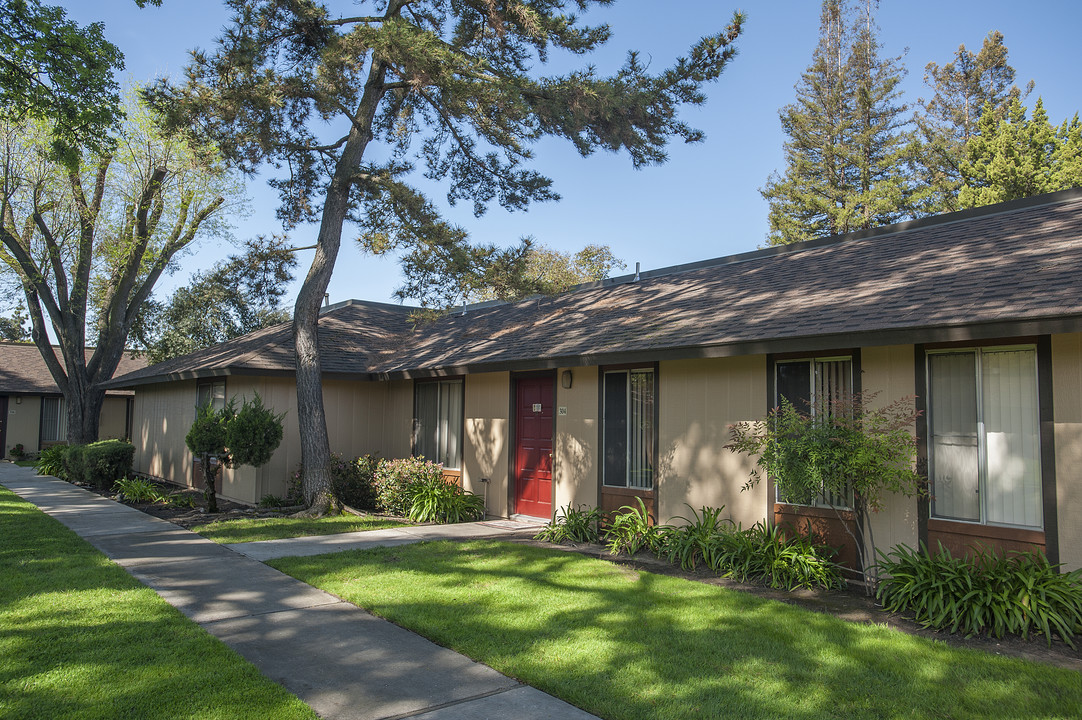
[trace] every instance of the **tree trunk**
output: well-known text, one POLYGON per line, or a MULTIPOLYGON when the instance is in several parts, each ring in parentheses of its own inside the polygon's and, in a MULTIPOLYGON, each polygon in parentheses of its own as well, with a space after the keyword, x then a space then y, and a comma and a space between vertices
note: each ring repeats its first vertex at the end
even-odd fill
POLYGON ((69 444, 85 444, 96 442, 99 438, 100 418, 105 396, 105 391, 94 388, 86 390, 81 393, 75 392, 65 396, 65 403, 67 407, 67 439, 69 444))
POLYGON ((216 500, 215 479, 221 463, 211 465, 211 457, 209 454, 203 453, 200 458, 204 480, 204 497, 208 513, 218 513, 218 508, 216 500))
POLYGON ((380 62, 374 62, 351 131, 328 188, 323 210, 314 260, 298 294, 295 306, 293 329, 295 348, 298 410, 304 497, 310 507, 306 515, 324 515, 333 505, 330 477, 330 452, 321 382, 321 367, 318 342, 318 318, 340 246, 343 227, 349 208, 353 176, 360 164, 366 147, 372 137, 372 120, 384 92, 382 85, 387 68, 380 62))

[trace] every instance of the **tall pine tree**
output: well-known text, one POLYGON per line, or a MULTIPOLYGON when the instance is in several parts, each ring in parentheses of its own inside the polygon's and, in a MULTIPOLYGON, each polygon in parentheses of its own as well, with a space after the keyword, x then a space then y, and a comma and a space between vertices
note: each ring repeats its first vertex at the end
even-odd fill
POLYGON ((796 86, 797 100, 779 112, 787 140, 784 147, 787 166, 784 176, 774 172, 760 193, 769 201, 770 244, 787 244, 893 222, 904 215, 908 194, 906 105, 900 103, 899 83, 904 74, 899 58, 882 58, 874 16, 874 0, 867 0, 858 8, 848 0, 824 0, 821 11, 820 38, 811 63, 796 86))
POLYGON ((999 118, 1003 116, 1012 99, 1023 99, 1032 90, 1033 82, 1028 83, 1024 92, 1014 85, 1015 71, 1008 61, 1008 52, 1002 32, 992 31, 986 37, 979 52, 975 53, 960 45, 952 62, 941 65, 933 62, 926 65, 924 82, 932 91, 932 97, 919 100, 921 109, 916 118, 921 142, 919 153, 923 195, 919 203, 918 214, 926 215, 957 210, 960 206, 958 196, 963 183, 961 166, 965 159, 967 142, 977 134, 984 110, 989 107, 999 118))
POLYGON ((959 207, 970 208, 1032 196, 1078 186, 1082 179, 1081 138, 1082 131, 1077 116, 1057 129, 1049 120, 1042 99, 1038 98, 1031 117, 1027 118, 1025 108, 1017 98, 1011 98, 1001 113, 995 111, 990 102, 985 105, 975 132, 966 144, 959 167, 961 182, 957 198, 959 207))
POLYGON ((532 202, 558 199, 549 179, 531 168, 534 147, 544 137, 565 138, 584 156, 600 149, 626 152, 636 167, 664 162, 669 139, 700 140, 703 135, 680 119, 683 107, 704 103, 703 85, 716 79, 733 56, 743 17, 737 14, 729 27, 703 38, 669 68, 653 74, 633 52, 620 70, 606 77, 588 65, 563 73, 546 74, 543 69, 554 54, 583 56, 605 45, 611 34, 607 25, 587 26, 575 13, 610 4, 611 0, 241 0, 227 0, 236 15, 212 53, 195 52, 186 83, 177 87, 163 82, 149 95, 171 112, 173 121, 215 137, 228 157, 248 171, 267 164, 283 170, 273 181, 281 194, 280 216, 289 223, 319 222, 315 258, 297 297, 294 316, 298 401, 305 493, 317 511, 328 507, 330 453, 322 394, 316 320, 339 251, 345 222, 357 228, 366 248, 418 257, 440 257, 461 269, 476 262, 503 259, 490 248, 474 248, 465 229, 452 225, 415 186, 419 174, 446 184, 448 202, 467 201, 478 215, 493 201, 510 210, 526 210, 532 202))

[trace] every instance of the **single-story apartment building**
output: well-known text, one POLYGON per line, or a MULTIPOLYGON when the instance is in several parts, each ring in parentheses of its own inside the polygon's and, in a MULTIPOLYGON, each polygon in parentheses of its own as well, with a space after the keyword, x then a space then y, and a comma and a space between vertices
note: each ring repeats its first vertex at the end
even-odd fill
MULTIPOLYGON (((760 419, 784 397, 813 409, 830 397, 858 391, 878 393, 878 403, 912 396, 923 417, 913 427, 930 492, 926 499, 896 497, 873 519, 877 546, 941 542, 959 551, 980 541, 1005 550, 1038 547, 1069 568, 1082 567, 1082 478, 1082 191, 1073 190, 855 233, 610 279, 550 297, 468 306, 435 321, 413 326, 406 307, 353 300, 326 308, 319 323, 325 400, 332 449, 345 455, 426 456, 459 475, 464 488, 485 496, 488 515, 549 518, 559 506, 584 504, 612 510, 641 497, 662 522, 701 506, 723 506, 736 523, 799 521, 844 542, 832 508, 785 504, 767 481, 744 491, 754 459, 726 450, 731 423, 760 419)), ((117 378, 113 387, 136 387, 134 436, 137 470, 172 480, 189 481, 194 464, 183 442, 199 399, 260 394, 268 406, 286 414, 286 440, 267 466, 225 471, 222 494, 251 503, 267 493, 282 494, 300 459, 291 328, 281 325, 117 378)))
MULTIPOLYGON (((0 342, 0 457, 11 457, 11 448, 21 445, 25 453, 35 453, 50 445, 66 442, 67 430, 67 416, 63 397, 36 345, 30 343, 0 342)), ((129 389, 109 389, 100 416, 100 439, 125 439, 131 436, 133 401, 134 393, 129 389)), ((118 375, 132 372, 146 367, 147 362, 126 352, 117 369, 118 375)), ((95 348, 86 348, 87 358, 91 356, 95 348)))

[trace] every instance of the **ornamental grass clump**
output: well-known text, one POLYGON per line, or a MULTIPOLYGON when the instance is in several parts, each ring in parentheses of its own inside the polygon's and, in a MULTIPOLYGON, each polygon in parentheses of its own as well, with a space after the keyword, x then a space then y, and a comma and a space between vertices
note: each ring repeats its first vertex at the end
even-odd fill
POLYGON ((382 461, 379 464, 374 477, 378 509, 389 514, 404 517, 408 516, 413 503, 414 487, 420 484, 442 481, 443 470, 441 465, 427 461, 422 457, 409 457, 382 461))
POLYGON ((835 550, 817 541, 813 536, 801 534, 791 527, 768 526, 760 522, 745 530, 739 524, 718 534, 713 545, 704 553, 708 563, 717 574, 742 582, 758 582, 790 591, 799 588, 837 589, 846 585, 837 564, 833 562, 835 550))
POLYGON ((441 477, 435 478, 428 477, 423 481, 413 484, 410 489, 411 504, 408 517, 411 521, 418 522, 454 523, 482 520, 485 514, 484 498, 465 491, 456 483, 441 477))
POLYGON ((598 543, 601 539, 601 524, 603 516, 599 508, 581 505, 576 508, 569 503, 566 507, 559 508, 554 516, 553 520, 534 536, 534 539, 554 543, 570 542, 589 543, 598 543))
POLYGON ((1063 573, 1040 552, 1012 552, 1003 556, 986 547, 980 547, 971 555, 956 557, 940 543, 938 551, 932 555, 922 543, 918 551, 902 544, 886 554, 880 553, 879 570, 883 578, 876 596, 886 611, 909 614, 924 627, 972 636, 983 635, 1000 638, 1009 633, 1027 639, 1031 632, 1043 633, 1050 647, 1053 635, 1058 635, 1069 647, 1075 648, 1074 637, 1082 631, 1082 570, 1063 573))
POLYGON ((684 524, 676 526, 670 525, 662 526, 657 529, 654 552, 687 571, 695 570, 699 562, 710 557, 720 535, 727 531, 732 525, 732 520, 722 517, 724 506, 719 508, 703 507, 697 512, 687 504, 693 518, 678 516, 674 519, 684 520, 684 524))
POLYGON ((636 496, 637 507, 626 505, 621 507, 613 516, 604 533, 604 538, 610 552, 614 555, 624 551, 632 556, 644 547, 655 550, 657 546, 659 528, 651 522, 648 512, 642 499, 636 496))

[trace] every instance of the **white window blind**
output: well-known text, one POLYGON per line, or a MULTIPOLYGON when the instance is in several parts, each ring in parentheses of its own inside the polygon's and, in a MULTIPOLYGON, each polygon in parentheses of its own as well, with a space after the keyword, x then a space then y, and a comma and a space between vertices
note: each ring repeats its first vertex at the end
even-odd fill
POLYGON ((1038 404, 1035 349, 1022 347, 929 354, 928 420, 933 517, 1027 527, 1043 527, 1038 404))

